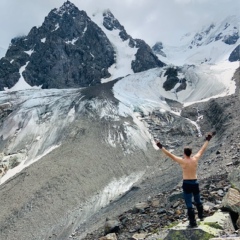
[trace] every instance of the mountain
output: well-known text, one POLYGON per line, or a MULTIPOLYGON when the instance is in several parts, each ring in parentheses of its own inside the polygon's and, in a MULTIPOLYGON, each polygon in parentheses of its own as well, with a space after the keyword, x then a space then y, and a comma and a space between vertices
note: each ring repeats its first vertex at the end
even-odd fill
POLYGON ((189 47, 192 40, 187 44, 170 49, 159 43, 153 51, 159 50, 157 57, 144 41, 132 38, 109 10, 94 14, 90 19, 84 11, 80 11, 68 1, 59 8, 51 11, 41 27, 32 29, 26 37, 14 39, 5 57, 1 59, 2 88, 6 86, 10 88, 0 92, 0 148, 1 152, 0 165, 0 239, 19 240, 48 239, 62 240, 74 238, 81 239, 88 233, 102 225, 107 217, 112 217, 132 208, 135 203, 144 201, 149 197, 174 189, 182 181, 181 171, 177 165, 157 151, 154 140, 159 138, 164 146, 181 157, 184 145, 191 145, 195 153, 201 147, 206 133, 214 128, 217 132, 199 165, 199 179, 230 172, 239 166, 239 103, 240 71, 238 62, 227 60, 239 43, 239 40, 229 45, 222 41, 224 37, 216 41, 207 42, 203 40, 202 45, 189 47), (202 61, 210 48, 215 48, 220 50, 211 61, 202 61), (77 75, 76 82, 67 72, 74 73, 75 69, 83 69, 84 77, 77 75), (44 89, 31 86, 42 84, 44 89), (168 65, 163 64, 162 57, 168 65), (199 51, 203 55, 195 55, 199 51))
POLYGON ((239 53, 235 49, 239 46, 240 42, 239 24, 240 20, 240 16, 230 16, 222 21, 213 23, 208 26, 203 27, 202 29, 196 32, 192 32, 185 35, 180 39, 177 45, 173 47, 161 43, 161 51, 165 54, 158 53, 157 49, 158 43, 157 43, 152 47, 153 51, 157 54, 160 60, 164 61, 169 64, 179 65, 180 66, 184 64, 194 64, 198 65, 203 63, 216 64, 223 61, 228 60, 232 62, 234 61, 238 61, 239 57, 239 53), (236 53, 234 58, 230 58, 230 54, 235 51, 236 53))
MULTIPOLYGON (((10 88, 14 86, 22 76, 30 86, 42 86, 42 88, 70 88, 91 86, 101 83, 101 79, 113 77, 113 73, 109 72, 111 68, 114 68, 114 64, 118 64, 117 59, 118 52, 113 43, 102 29, 87 16, 86 12, 79 10, 72 2, 67 1, 58 9, 53 9, 45 19, 43 23, 39 28, 33 27, 27 36, 18 37, 12 40, 11 45, 7 51, 6 56, 0 60, 0 91, 6 87, 10 88)), ((121 25, 114 17, 112 13, 108 11, 101 14, 101 20, 103 19, 105 29, 109 32, 119 32, 120 43, 126 46, 120 51, 126 52, 131 51, 132 55, 128 68, 132 71, 122 71, 121 67, 116 70, 121 72, 118 77, 122 77, 130 73, 143 71, 155 67, 160 67, 164 65, 153 53, 151 49, 143 40, 133 39, 129 36, 121 25)))

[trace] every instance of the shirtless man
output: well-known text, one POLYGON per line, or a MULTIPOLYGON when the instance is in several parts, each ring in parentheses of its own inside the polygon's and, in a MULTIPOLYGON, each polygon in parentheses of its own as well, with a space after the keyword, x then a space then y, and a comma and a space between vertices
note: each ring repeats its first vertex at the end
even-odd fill
POLYGON ((208 145, 208 144, 215 132, 208 134, 205 142, 199 151, 193 156, 191 156, 192 152, 192 149, 188 147, 184 147, 184 157, 179 157, 171 153, 163 147, 161 143, 158 141, 156 141, 157 146, 162 150, 162 152, 175 161, 181 166, 183 174, 183 184, 182 186, 184 195, 184 199, 187 207, 188 213, 189 223, 189 227, 197 227, 197 223, 196 223, 194 210, 192 204, 192 197, 193 195, 195 201, 198 212, 198 216, 200 220, 203 220, 203 206, 200 198, 200 194, 199 185, 197 179, 197 172, 198 162, 201 156, 202 156, 208 145))

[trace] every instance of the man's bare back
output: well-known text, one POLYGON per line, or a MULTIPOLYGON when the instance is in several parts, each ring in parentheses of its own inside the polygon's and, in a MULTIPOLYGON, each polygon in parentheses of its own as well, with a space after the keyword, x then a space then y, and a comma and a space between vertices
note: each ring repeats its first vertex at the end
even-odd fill
POLYGON ((190 180, 197 179, 197 174, 198 160, 196 158, 192 157, 185 157, 184 159, 183 157, 183 161, 184 162, 180 163, 181 169, 182 167, 183 176, 183 180, 190 180))

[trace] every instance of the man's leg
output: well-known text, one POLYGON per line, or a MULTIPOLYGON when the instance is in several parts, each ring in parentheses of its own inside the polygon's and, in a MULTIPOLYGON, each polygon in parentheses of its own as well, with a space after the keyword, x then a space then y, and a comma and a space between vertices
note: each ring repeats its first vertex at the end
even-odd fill
POLYGON ((201 221, 203 221, 204 217, 203 212, 203 206, 200 198, 200 194, 198 193, 199 194, 194 194, 194 200, 196 203, 196 207, 198 212, 198 216, 201 221))
POLYGON ((204 219, 203 211, 203 207, 202 202, 200 196, 200 192, 198 182, 195 187, 194 185, 194 191, 193 195, 194 197, 194 201, 195 201, 198 213, 198 216, 201 221, 204 219))
POLYGON ((187 226, 192 228, 194 227, 197 227, 197 224, 195 218, 195 213, 193 208, 189 208, 187 209, 188 211, 189 225, 187 226))
POLYGON ((193 208, 192 203, 192 193, 187 193, 184 191, 183 193, 186 206, 188 207, 186 208, 193 208))
POLYGON ((184 199, 187 207, 187 211, 189 222, 189 227, 195 227, 197 226, 195 218, 195 214, 192 204, 192 193, 186 193, 184 190, 184 199))

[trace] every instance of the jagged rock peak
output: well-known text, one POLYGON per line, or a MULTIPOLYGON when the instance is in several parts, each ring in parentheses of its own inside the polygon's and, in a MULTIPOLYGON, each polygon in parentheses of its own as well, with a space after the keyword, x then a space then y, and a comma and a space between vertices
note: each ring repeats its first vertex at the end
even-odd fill
POLYGON ((103 12, 103 25, 109 30, 117 29, 119 30, 123 30, 124 28, 114 16, 110 10, 108 9, 103 12))
POLYGON ((130 39, 131 40, 130 45, 130 46, 134 47, 136 45, 133 42, 133 40, 127 33, 125 29, 115 17, 109 9, 108 9, 103 12, 103 26, 110 31, 115 30, 120 30, 119 35, 123 41, 130 39))
POLYGON ((78 11, 78 9, 74 4, 67 0, 61 7, 57 9, 56 8, 52 11, 55 13, 61 16, 65 13, 71 14, 69 13, 71 13, 77 9, 78 11))

